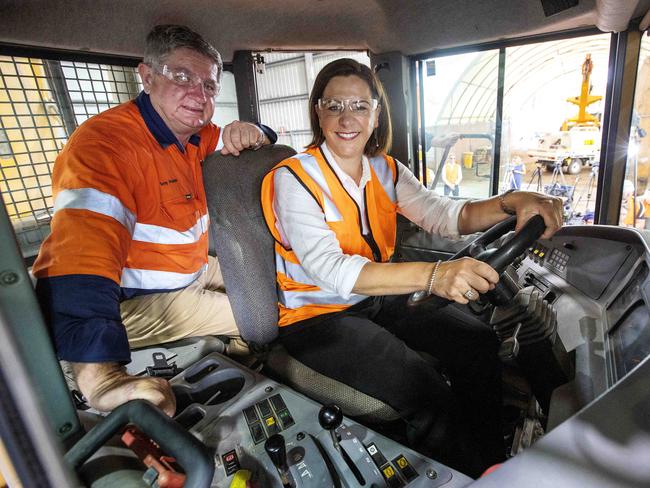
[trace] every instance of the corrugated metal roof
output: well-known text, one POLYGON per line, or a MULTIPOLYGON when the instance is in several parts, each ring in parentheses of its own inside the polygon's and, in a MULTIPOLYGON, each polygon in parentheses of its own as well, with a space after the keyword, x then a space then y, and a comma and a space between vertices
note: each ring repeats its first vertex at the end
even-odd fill
POLYGON ((371 65, 368 55, 364 52, 335 51, 310 53, 299 52, 271 53, 259 53, 264 56, 266 65, 264 74, 257 74, 257 85, 260 104, 260 120, 265 124, 275 129, 279 134, 279 143, 289 145, 298 151, 302 150, 312 137, 308 114, 308 99, 313 79, 324 66, 333 60, 348 57, 355 59, 364 64, 371 65), (312 72, 307 73, 307 66, 309 54, 311 54, 312 72))
POLYGON ((307 94, 308 90, 304 58, 295 62, 267 67, 264 74, 257 74, 257 80, 258 92, 260 101, 303 94, 307 94))

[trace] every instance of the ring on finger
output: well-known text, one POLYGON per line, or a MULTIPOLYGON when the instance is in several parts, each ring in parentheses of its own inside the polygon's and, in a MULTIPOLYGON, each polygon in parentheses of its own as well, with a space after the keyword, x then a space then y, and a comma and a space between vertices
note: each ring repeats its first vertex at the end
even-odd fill
POLYGON ((465 292, 463 296, 467 299, 470 300, 472 300, 476 298, 477 297, 477 293, 472 289, 469 289, 469 290, 465 292))

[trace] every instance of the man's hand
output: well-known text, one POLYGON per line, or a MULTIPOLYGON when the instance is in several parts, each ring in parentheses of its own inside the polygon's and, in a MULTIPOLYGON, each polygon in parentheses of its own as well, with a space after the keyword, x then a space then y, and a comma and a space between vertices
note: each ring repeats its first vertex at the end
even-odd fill
POLYGON ((169 383, 164 379, 152 377, 136 377, 128 375, 123 367, 116 363, 71 363, 75 374, 78 387, 87 400, 90 406, 100 411, 110 411, 122 404, 134 399, 140 399, 147 400, 160 408, 167 416, 173 416, 176 409, 176 400, 169 383))
POLYGON ((270 142, 261 129, 255 125, 247 122, 234 121, 223 128, 222 141, 224 146, 221 150, 221 154, 226 155, 231 154, 237 157, 242 150, 249 148, 255 150, 265 144, 269 144, 270 142))

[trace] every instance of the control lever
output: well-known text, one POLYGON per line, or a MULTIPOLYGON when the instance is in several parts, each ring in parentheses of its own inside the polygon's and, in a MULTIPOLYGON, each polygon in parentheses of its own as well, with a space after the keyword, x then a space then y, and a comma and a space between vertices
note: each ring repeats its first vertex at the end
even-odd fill
POLYGON ((341 439, 339 435, 336 431, 338 427, 342 424, 343 416, 341 408, 335 404, 329 404, 321 408, 318 415, 318 419, 320 426, 324 429, 329 431, 331 436, 334 447, 339 452, 361 486, 366 484, 365 480, 359 469, 352 460, 346 451, 341 447, 340 443, 341 439))
POLYGON ((516 327, 511 337, 503 341, 500 346, 498 354, 501 359, 507 361, 512 360, 518 356, 520 345, 517 337, 520 331, 522 326, 522 322, 519 322, 516 327))
POLYGON ((340 448, 338 435, 336 433, 336 429, 341 425, 343 418, 343 414, 341 408, 335 404, 331 404, 322 407, 319 412, 318 419, 320 426, 324 429, 330 432, 330 433, 335 449, 339 450, 340 448))
POLYGON ((278 472, 282 483, 284 487, 290 487, 289 478, 289 469, 287 461, 285 438, 280 434, 274 434, 267 439, 264 445, 265 450, 278 472))

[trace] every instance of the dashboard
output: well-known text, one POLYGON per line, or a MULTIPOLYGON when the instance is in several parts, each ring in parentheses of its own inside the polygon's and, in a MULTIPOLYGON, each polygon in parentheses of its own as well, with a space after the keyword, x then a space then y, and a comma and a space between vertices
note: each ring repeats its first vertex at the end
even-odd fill
POLYGON ((554 306, 558 315, 558 333, 566 350, 573 353, 577 377, 589 377, 591 391, 580 391, 581 405, 591 400, 621 379, 650 354, 650 320, 648 290, 650 285, 648 269, 648 238, 645 232, 632 229, 614 227, 581 226, 563 228, 550 239, 537 242, 528 249, 527 256, 518 270, 521 285, 534 287, 540 290, 554 306))
POLYGON ((278 471, 264 445, 272 436, 280 434, 284 440, 290 486, 319 488, 360 486, 379 487, 464 487, 472 480, 464 475, 419 454, 347 418, 330 432, 318 423, 321 405, 282 385, 243 367, 230 359, 218 353, 211 353, 174 378, 171 382, 177 398, 179 415, 175 419, 210 448, 214 448, 216 468, 212 487, 229 487, 239 471, 244 470, 254 473, 260 487, 283 487, 278 471))

